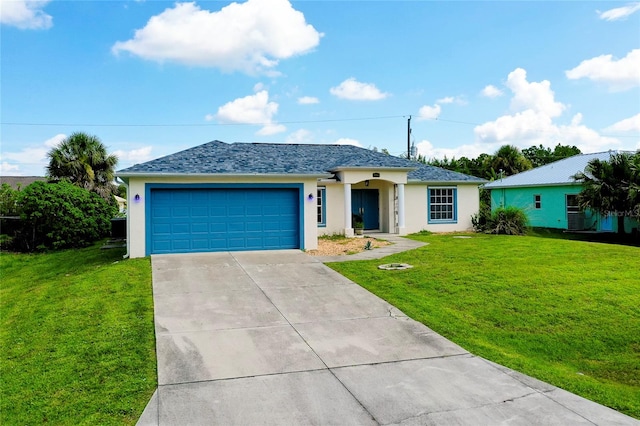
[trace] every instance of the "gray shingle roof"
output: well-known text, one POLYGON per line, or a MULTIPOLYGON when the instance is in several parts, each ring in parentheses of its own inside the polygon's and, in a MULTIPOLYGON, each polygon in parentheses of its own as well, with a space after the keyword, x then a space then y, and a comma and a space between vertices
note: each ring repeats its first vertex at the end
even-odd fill
POLYGON ((539 186, 562 185, 570 185, 576 183, 571 177, 581 170, 583 172, 589 161, 596 158, 607 162, 615 151, 602 152, 589 154, 580 154, 567 158, 495 181, 486 184, 485 188, 490 189, 516 187, 539 186))
POLYGON ((38 181, 47 181, 47 177, 33 176, 0 176, 0 184, 6 183, 14 189, 19 189, 17 188, 23 189, 32 183, 38 181))
POLYGON ((138 175, 171 174, 213 174, 252 175, 256 174, 277 175, 285 174, 326 176, 339 169, 354 168, 394 168, 410 170, 416 169, 409 173, 409 180, 440 181, 483 181, 477 178, 435 167, 427 166, 405 159, 350 145, 325 145, 270 143, 236 143, 228 144, 217 140, 118 171, 117 175, 123 177, 138 175))
POLYGON ((479 184, 487 181, 477 177, 429 165, 419 164, 418 162, 418 168, 408 173, 408 181, 436 182, 445 181, 450 182, 475 182, 479 184))

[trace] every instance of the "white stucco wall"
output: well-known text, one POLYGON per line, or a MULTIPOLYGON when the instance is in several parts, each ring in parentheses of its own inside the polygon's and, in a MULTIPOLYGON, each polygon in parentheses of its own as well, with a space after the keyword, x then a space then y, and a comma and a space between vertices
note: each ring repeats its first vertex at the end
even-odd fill
POLYGON ((405 183, 407 182, 407 170, 398 171, 400 170, 375 169, 359 169, 355 170, 343 170, 338 172, 337 174, 343 183, 357 184, 369 180, 371 184, 377 181, 380 182, 405 183), (374 174, 378 174, 380 176, 373 177, 374 174))
POLYGON ((446 232, 463 231, 472 229, 471 216, 479 211, 479 190, 477 184, 469 185, 462 184, 444 185, 441 183, 435 184, 424 184, 410 184, 405 187, 405 197, 407 201, 406 210, 406 227, 407 233, 414 233, 423 230, 427 230, 433 232, 446 232), (428 223, 427 199, 428 193, 428 188, 433 188, 435 187, 455 187, 457 190, 457 219, 456 223, 428 223))
POLYGON ((326 227, 318 227, 318 235, 327 235, 344 234, 344 185, 337 183, 325 183, 321 182, 317 184, 319 187, 324 186, 326 189, 325 197, 326 217, 326 227))
POLYGON ((316 178, 292 179, 260 176, 255 178, 251 177, 235 177, 223 178, 201 177, 187 177, 129 178, 127 235, 128 253, 130 257, 134 258, 146 256, 146 195, 145 186, 149 183, 174 184, 222 184, 226 183, 241 184, 271 184, 275 183, 286 184, 303 184, 302 197, 304 197, 304 210, 303 214, 304 226, 304 249, 310 250, 317 248, 317 239, 318 231, 316 217, 316 192, 317 182, 316 178), (308 194, 313 194, 313 200, 307 200, 308 194), (135 200, 136 195, 140 195, 140 201, 135 200))
MULTIPOLYGON (((412 184, 405 185, 405 229, 407 233, 412 233, 427 230, 434 232, 446 232, 463 231, 472 229, 471 216, 479 211, 479 190, 477 184, 455 184, 451 185, 435 184, 412 184), (455 187, 457 191, 457 223, 428 223, 427 208, 427 192, 428 187, 455 187)), ((344 185, 340 183, 321 183, 317 185, 326 187, 326 227, 318 227, 318 235, 344 234, 344 185)), ((369 187, 362 182, 352 185, 351 189, 379 189, 379 202, 380 229, 383 232, 395 233, 394 183, 378 180, 369 180, 369 187)))

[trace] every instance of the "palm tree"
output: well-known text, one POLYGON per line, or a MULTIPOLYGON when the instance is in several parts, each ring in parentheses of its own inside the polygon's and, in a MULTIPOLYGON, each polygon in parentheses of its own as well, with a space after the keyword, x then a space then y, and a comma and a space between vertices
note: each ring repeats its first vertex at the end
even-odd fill
POLYGON ((117 156, 108 154, 105 147, 98 137, 77 131, 62 141, 60 145, 50 150, 47 154, 49 161, 47 168, 47 176, 53 180, 67 179, 73 184, 98 194, 109 202, 113 202, 115 169, 118 161, 117 156))
POLYGON ((603 161, 596 159, 589 161, 584 172, 579 172, 572 176, 574 180, 583 184, 583 189, 578 195, 578 202, 581 208, 590 209, 604 215, 614 214, 617 218, 618 228, 618 234, 624 234, 624 217, 632 215, 638 202, 638 187, 640 183, 640 174, 636 171, 640 160, 633 157, 640 157, 640 153, 635 155, 627 153, 612 154, 609 161, 603 161))
POLYGON ((530 162, 517 147, 510 145, 504 145, 497 150, 491 163, 491 168, 499 175, 501 171, 503 176, 510 176, 532 168, 531 160, 530 162))

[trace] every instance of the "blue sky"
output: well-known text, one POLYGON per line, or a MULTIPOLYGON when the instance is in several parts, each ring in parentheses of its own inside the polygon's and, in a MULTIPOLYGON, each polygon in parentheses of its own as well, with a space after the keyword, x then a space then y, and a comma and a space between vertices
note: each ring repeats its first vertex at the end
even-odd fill
POLYGON ((430 157, 474 157, 483 152, 492 153, 503 143, 524 148, 540 144, 552 147, 559 143, 579 146, 584 152, 640 149, 640 3, 605 1, 521 2, 485 1, 301 1, 273 0, 173 2, 157 1, 51 1, 1 0, 1 85, 0 172, 5 175, 43 175, 47 151, 71 133, 81 131, 95 135, 120 158, 119 169, 217 139, 227 142, 347 143, 369 148, 387 149, 396 156, 407 152, 407 118, 412 115, 412 138, 420 154, 430 157))

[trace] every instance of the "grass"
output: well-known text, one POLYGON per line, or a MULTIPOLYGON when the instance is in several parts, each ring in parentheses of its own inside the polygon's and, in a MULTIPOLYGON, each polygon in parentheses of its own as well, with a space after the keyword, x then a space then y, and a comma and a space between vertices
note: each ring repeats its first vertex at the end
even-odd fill
POLYGON ((410 316, 475 354, 547 382, 640 419, 640 250, 636 247, 547 238, 473 234, 471 239, 457 239, 450 235, 413 235, 414 239, 430 243, 419 249, 394 255, 381 260, 334 263, 329 266, 396 306, 410 316), (413 269, 398 271, 383 271, 376 269, 380 263, 412 263, 413 269))
POLYGON ((98 245, 84 249, 38 254, 23 254, 1 253, 0 258, 2 281, 0 293, 0 424, 135 424, 157 385, 150 261, 146 259, 122 260, 123 249, 100 250, 98 245))

